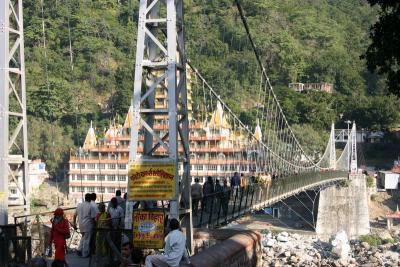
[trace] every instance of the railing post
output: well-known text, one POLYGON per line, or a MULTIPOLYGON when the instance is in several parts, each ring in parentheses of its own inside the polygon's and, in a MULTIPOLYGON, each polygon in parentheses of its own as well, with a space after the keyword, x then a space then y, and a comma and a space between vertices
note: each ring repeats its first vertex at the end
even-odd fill
POLYGON ((206 196, 203 196, 201 203, 201 211, 200 218, 199 222, 198 227, 201 227, 202 226, 203 218, 204 211, 206 202, 206 196))
POLYGON ((243 197, 244 193, 244 188, 240 188, 240 200, 238 210, 238 216, 240 216, 240 213, 242 202, 243 197))
POLYGON ((211 195, 210 198, 211 196, 211 207, 209 217, 208 224, 208 228, 210 227, 212 218, 213 211, 214 201, 215 195, 211 195))
POLYGON ((253 200, 255 191, 255 185, 252 186, 252 191, 251 198, 250 207, 252 207, 253 200))
MULTIPOLYGON (((219 203, 218 208, 217 218, 216 222, 217 222, 216 224, 218 225, 219 224, 220 214, 221 209, 222 205, 223 196, 222 194, 219 198, 219 201, 216 202, 219 203)), ((223 194, 223 193, 224 192, 220 193, 223 194)))
POLYGON ((39 238, 39 251, 38 255, 43 255, 43 251, 45 250, 43 250, 45 243, 44 245, 43 238, 40 225, 40 218, 39 216, 41 215, 36 215, 36 219, 38 232, 39 238))
POLYGON ((233 206, 232 215, 231 219, 235 218, 234 217, 235 210, 237 197, 238 196, 238 192, 239 188, 237 186, 236 191, 236 193, 235 194, 233 206))
POLYGON ((246 199, 244 209, 245 212, 246 210, 248 201, 248 197, 250 186, 247 186, 246 199))
MULTIPOLYGON (((225 213, 224 217, 225 215, 225 223, 227 223, 227 219, 229 211, 229 204, 231 197, 232 194, 230 193, 234 190, 230 189, 229 189, 230 191, 228 195, 228 199, 224 201, 226 201, 226 207, 224 213, 225 213)), ((225 206, 225 203, 224 204, 225 206)))

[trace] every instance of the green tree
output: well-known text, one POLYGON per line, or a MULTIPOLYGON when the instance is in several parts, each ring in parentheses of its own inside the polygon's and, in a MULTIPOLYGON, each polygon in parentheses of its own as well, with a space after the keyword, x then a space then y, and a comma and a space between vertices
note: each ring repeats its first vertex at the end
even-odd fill
POLYGON ((379 6, 380 10, 378 20, 371 28, 370 37, 372 42, 363 57, 367 60, 367 65, 369 70, 386 76, 387 86, 390 92, 400 95, 400 53, 399 49, 400 45, 400 2, 395 0, 368 0, 371 6, 379 6))

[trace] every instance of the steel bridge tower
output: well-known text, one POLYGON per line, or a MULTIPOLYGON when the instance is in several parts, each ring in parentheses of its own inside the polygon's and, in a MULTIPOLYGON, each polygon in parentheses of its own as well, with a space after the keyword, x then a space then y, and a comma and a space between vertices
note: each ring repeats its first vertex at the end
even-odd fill
POLYGON ((134 84, 134 92, 131 105, 133 106, 133 117, 131 127, 131 138, 129 156, 129 162, 139 162, 143 160, 151 160, 155 162, 172 161, 176 168, 176 195, 170 204, 170 218, 184 217, 182 222, 186 225, 187 240, 190 248, 192 241, 192 223, 189 169, 189 131, 186 77, 186 57, 184 41, 184 33, 183 0, 140 0, 134 84), (163 90, 167 96, 167 106, 162 108, 156 105, 155 100, 156 90, 163 90), (165 130, 160 131, 154 128, 154 121, 163 116, 167 121, 165 130), (144 143, 142 156, 138 155, 138 144, 140 135, 144 136, 144 143), (178 169, 181 163, 183 167, 183 173, 180 186, 178 169), (179 206, 180 201, 184 203, 184 207, 179 206), (183 153, 177 152, 179 147, 183 153))
POLYGON ((22 0, 2 0, 0 3, 0 225, 8 224, 8 197, 9 191, 8 186, 10 179, 15 182, 24 199, 25 208, 28 202, 28 157, 27 134, 26 100, 25 79, 24 46, 23 27, 23 13, 22 0), (17 180, 17 174, 22 170, 23 180, 23 187, 21 189, 17 180))

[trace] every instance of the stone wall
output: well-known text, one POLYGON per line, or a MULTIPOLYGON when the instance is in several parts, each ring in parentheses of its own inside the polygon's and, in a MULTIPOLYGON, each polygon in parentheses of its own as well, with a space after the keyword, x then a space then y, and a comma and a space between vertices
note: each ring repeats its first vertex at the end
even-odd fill
POLYGON ((198 253, 191 257, 191 266, 200 267, 215 267, 219 266, 223 267, 227 266, 245 267, 252 266, 256 267, 261 265, 261 237, 259 233, 245 230, 237 231, 227 230, 230 232, 223 232, 226 230, 215 230, 221 233, 215 232, 211 235, 215 236, 217 235, 228 238, 213 246, 198 253))
POLYGON ((368 206, 368 200, 365 176, 361 174, 350 176, 350 185, 347 187, 342 187, 334 186, 327 188, 320 193, 317 223, 316 231, 318 235, 322 240, 326 240, 341 230, 345 230, 350 239, 356 238, 362 235, 368 234, 370 230, 368 206))

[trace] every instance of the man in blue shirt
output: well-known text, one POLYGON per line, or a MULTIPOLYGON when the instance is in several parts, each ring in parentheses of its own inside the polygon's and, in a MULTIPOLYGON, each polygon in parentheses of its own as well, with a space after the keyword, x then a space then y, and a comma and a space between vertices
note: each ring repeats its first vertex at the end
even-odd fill
POLYGON ((231 185, 232 189, 235 188, 239 187, 240 185, 240 177, 238 173, 239 172, 235 172, 233 177, 231 177, 231 185))

